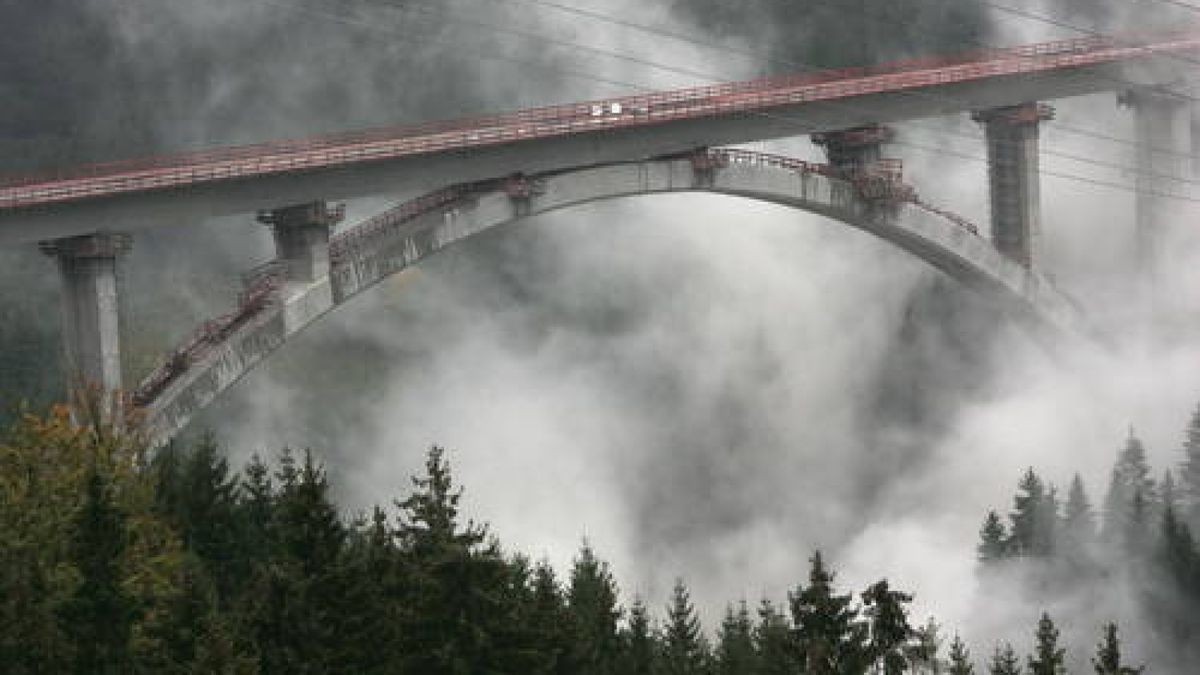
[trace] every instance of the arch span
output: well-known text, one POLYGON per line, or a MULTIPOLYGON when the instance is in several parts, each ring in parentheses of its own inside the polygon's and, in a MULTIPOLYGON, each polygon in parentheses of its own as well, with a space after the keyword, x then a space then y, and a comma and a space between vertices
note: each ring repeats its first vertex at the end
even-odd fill
POLYGON ((820 164, 736 150, 710 150, 688 155, 597 166, 453 186, 402 204, 331 239, 329 276, 300 287, 278 284, 279 263, 266 264, 252 275, 238 311, 207 325, 139 388, 134 400, 144 409, 144 426, 152 442, 159 445, 177 433, 199 412, 290 337, 360 293, 446 247, 484 231, 528 217, 602 200, 663 193, 704 191, 782 205, 817 214, 874 235, 914 255, 971 288, 995 298, 1014 315, 1060 332, 1077 332, 1083 325, 1073 305, 1039 274, 1003 257, 965 221, 923 203, 892 174, 865 174, 851 180, 820 164))

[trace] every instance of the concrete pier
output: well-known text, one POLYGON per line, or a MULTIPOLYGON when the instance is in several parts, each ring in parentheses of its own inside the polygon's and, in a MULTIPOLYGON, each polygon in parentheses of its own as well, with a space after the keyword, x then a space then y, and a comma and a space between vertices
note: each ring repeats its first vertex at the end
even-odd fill
POLYGON ((883 146, 894 138, 894 130, 886 125, 874 124, 843 130, 812 134, 811 138, 814 144, 823 147, 831 165, 846 175, 854 174, 869 168, 883 159, 883 146))
POLYGON ((1192 146, 1191 111, 1190 100, 1164 89, 1142 88, 1125 92, 1118 97, 1119 103, 1133 110, 1136 144, 1136 203, 1135 258, 1136 272, 1151 286, 1162 271, 1169 229, 1179 205, 1167 195, 1179 191, 1179 180, 1191 179, 1193 169, 1189 156, 1192 146))
POLYGON ((63 298, 63 335, 68 383, 73 398, 86 390, 96 389, 107 394, 118 392, 122 389, 121 356, 119 340, 119 301, 117 283, 117 259, 130 248, 130 236, 122 234, 98 233, 43 242, 39 245, 43 252, 57 259, 62 282, 63 298))
POLYGON ((1004 255, 1030 270, 1036 263, 1041 222, 1039 150, 1039 129, 1041 121, 1053 119, 1053 109, 1043 104, 1026 103, 1021 105, 997 108, 975 112, 972 118, 984 126, 987 144, 990 188, 991 236, 994 246, 1004 255))
POLYGON ((323 200, 259 212, 257 220, 272 227, 276 248, 276 259, 284 264, 288 286, 306 285, 328 277, 330 267, 329 252, 330 230, 344 218, 344 208, 340 206, 329 207, 323 200))

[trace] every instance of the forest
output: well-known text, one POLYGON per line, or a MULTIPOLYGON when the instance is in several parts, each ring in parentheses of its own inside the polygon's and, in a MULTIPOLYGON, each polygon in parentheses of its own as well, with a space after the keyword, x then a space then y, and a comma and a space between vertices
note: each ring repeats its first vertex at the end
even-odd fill
MULTIPOLYGON (((0 446, 0 529, 0 660, 8 673, 553 673, 734 674, 966 673, 1051 675, 1064 672, 1066 650, 1053 617, 1044 612, 1024 646, 998 642, 976 657, 957 635, 933 621, 915 625, 908 609, 913 597, 885 578, 857 592, 838 587, 834 564, 815 551, 786 598, 732 599, 717 627, 704 627, 681 578, 668 598, 624 597, 609 566, 585 540, 567 571, 508 549, 488 527, 460 515, 463 488, 456 485, 444 449, 433 446, 406 493, 366 514, 346 514, 332 501, 327 473, 311 452, 282 451, 269 462, 256 457, 235 473, 212 438, 150 454, 134 433, 118 433, 102 423, 77 427, 63 407, 43 416, 26 414, 8 429, 0 446)), ((1151 481, 1144 449, 1132 435, 1120 453, 1099 519, 1077 477, 1061 507, 1057 491, 1031 470, 1022 478, 1007 522, 994 511, 985 516, 979 547, 979 574, 986 578, 1014 566, 1038 566, 1037 583, 1099 584, 1116 573, 1137 573, 1157 630, 1186 646, 1199 621, 1200 558, 1190 532, 1200 499, 1200 410, 1189 424, 1183 465, 1151 481)), ((1090 661, 1100 675, 1144 672, 1122 658, 1119 628, 1111 623, 1097 628, 1090 661)))

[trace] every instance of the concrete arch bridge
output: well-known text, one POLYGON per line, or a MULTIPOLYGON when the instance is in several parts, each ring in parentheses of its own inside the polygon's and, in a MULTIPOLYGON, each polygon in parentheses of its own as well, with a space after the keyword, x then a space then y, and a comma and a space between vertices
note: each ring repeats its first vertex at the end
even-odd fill
POLYGON ((968 221, 923 202, 912 188, 903 182, 898 162, 883 159, 851 169, 735 149, 704 149, 684 154, 452 185, 401 204, 331 238, 331 228, 344 217, 344 209, 318 202, 259 213, 259 220, 273 227, 278 257, 244 275, 245 290, 235 311, 204 324, 184 343, 132 392, 133 403, 144 412, 144 429, 153 443, 162 444, 187 425, 190 420, 291 337, 382 280, 476 234, 530 217, 602 200, 678 192, 708 192, 776 204, 819 215, 873 235, 904 250, 969 287, 995 299, 1012 315, 1058 332, 1075 332, 1083 325, 1075 307, 1038 272, 1003 254, 968 221))

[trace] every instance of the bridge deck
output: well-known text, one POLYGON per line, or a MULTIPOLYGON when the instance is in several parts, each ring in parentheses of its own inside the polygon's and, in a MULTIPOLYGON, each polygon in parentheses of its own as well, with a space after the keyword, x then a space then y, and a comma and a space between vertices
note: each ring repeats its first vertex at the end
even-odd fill
POLYGON ((51 175, 11 177, 0 182, 0 244, 53 238, 105 229, 124 230, 168 223, 179 217, 227 215, 317 198, 339 199, 412 190, 517 171, 534 172, 672 153, 702 145, 734 144, 873 122, 886 122, 1128 87, 1128 76, 1144 84, 1170 78, 1160 66, 1168 58, 1200 48, 1200 36, 1191 34, 1145 39, 1086 38, 880 66, 760 80, 533 109, 490 118, 461 120, 296 141, 287 141, 69 169, 51 175))

